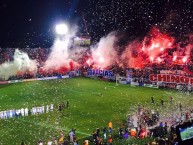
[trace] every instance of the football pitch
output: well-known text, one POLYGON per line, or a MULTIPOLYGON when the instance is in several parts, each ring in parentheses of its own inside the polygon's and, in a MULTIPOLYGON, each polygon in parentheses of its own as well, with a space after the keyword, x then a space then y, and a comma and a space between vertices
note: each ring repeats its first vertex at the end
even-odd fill
MULTIPOLYGON (((0 144, 5 145, 19 144, 21 140, 24 140, 27 144, 34 145, 41 139, 46 142, 51 139, 59 136, 61 131, 63 131, 66 137, 72 128, 76 129, 76 136, 79 144, 83 144, 84 139, 87 139, 91 137, 93 132, 96 128, 100 128, 101 132, 102 132, 103 127, 107 127, 109 121, 112 121, 113 125, 113 144, 121 145, 127 143, 121 142, 118 138, 119 128, 123 126, 127 119, 128 114, 131 113, 136 112, 139 104, 150 108, 161 109, 164 113, 172 106, 169 102, 169 97, 173 96, 174 101, 173 106, 174 110, 180 101, 185 108, 193 105, 192 94, 187 95, 173 90, 169 90, 150 88, 138 87, 134 87, 127 85, 116 85, 115 82, 108 82, 97 79, 83 78, 72 78, 68 79, 64 79, 44 81, 37 81, 4 85, 0 85, 0 111, 2 111, 14 109, 29 108, 54 104, 54 110, 47 113, 26 116, 22 117, 5 119, 0 119, 0 144), (59 104, 63 102, 65 103, 69 100, 69 107, 65 108, 61 111, 58 111, 59 104), (151 96, 154 96, 156 104, 152 107, 151 100, 151 96), (164 100, 165 104, 164 108, 161 108, 160 99, 164 100)), ((142 141, 132 140, 132 142, 145 142, 145 140, 142 141)))

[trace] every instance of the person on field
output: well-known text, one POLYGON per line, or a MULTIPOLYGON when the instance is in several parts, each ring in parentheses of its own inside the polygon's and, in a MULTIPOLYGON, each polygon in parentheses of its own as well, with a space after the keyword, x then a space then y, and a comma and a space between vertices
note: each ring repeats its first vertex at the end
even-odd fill
POLYGON ((173 101, 173 97, 171 96, 170 96, 170 101, 171 105, 173 101))
POLYGON ((69 102, 68 100, 66 104, 67 108, 69 108, 69 102))
POLYGON ((106 127, 104 127, 103 130, 103 137, 105 141, 106 138, 106 127))
POLYGON ((50 106, 50 110, 53 111, 54 107, 54 105, 52 103, 50 106))
POLYGON ((25 143, 22 139, 20 145, 25 145, 25 143))
POLYGON ((69 134, 70 140, 70 142, 74 142, 73 141, 75 135, 72 129, 69 134))
POLYGON ((62 111, 62 106, 63 105, 59 104, 58 111, 62 111))
POLYGON ((61 107, 61 109, 62 111, 65 107, 65 103, 63 101, 61 105, 60 103, 61 107))
POLYGON ((42 113, 45 113, 45 106, 42 106, 42 113))
POLYGON ((24 116, 24 108, 22 108, 21 111, 21 115, 24 116))
POLYGON ((113 125, 111 121, 108 123, 109 133, 112 133, 112 127, 113 125))
POLYGON ((47 105, 46 108, 46 113, 50 112, 49 111, 49 105, 47 105))
POLYGON ((180 111, 182 111, 182 104, 180 102, 179 107, 180 111))
POLYGON ((162 108, 164 105, 164 101, 165 100, 161 99, 161 104, 162 108))
POLYGON ((25 108, 25 116, 28 116, 28 108, 25 108))
POLYGON ((154 101, 154 97, 151 97, 152 103, 152 104, 156 103, 154 101))

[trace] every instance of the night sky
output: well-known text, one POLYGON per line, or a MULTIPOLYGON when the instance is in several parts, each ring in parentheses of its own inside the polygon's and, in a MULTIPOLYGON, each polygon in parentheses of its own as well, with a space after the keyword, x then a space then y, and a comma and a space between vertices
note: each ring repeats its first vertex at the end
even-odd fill
POLYGON ((54 27, 57 22, 65 21, 70 25, 77 25, 79 28, 78 34, 85 33, 89 33, 93 43, 98 41, 102 37, 113 31, 118 31, 127 41, 142 37, 143 37, 149 32, 152 27, 156 26, 162 31, 180 39, 188 35, 193 33, 193 0, 16 0, 0 0, 0 48, 15 47, 15 48, 38 47, 51 47, 55 38, 54 27))

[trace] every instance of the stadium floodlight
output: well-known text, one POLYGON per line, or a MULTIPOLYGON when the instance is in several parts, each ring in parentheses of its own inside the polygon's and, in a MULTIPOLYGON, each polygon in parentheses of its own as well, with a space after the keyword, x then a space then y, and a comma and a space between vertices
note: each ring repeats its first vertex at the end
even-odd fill
POLYGON ((64 35, 68 33, 68 26, 65 24, 57 24, 56 27, 56 33, 59 35, 64 35))

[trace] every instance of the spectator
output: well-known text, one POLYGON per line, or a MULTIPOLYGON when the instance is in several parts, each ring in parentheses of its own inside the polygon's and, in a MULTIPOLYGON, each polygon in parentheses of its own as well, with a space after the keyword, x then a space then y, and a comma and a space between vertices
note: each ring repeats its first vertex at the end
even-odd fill
POLYGON ((123 138, 124 133, 122 127, 121 129, 120 127, 119 132, 120 139, 124 139, 123 138))
POLYGON ((96 131, 93 131, 93 135, 92 133, 93 137, 93 142, 96 143, 98 139, 98 137, 96 131))
POLYGON ((75 135, 72 129, 69 134, 70 140, 70 142, 73 142, 74 136, 75 135))
POLYGON ((84 145, 89 145, 89 141, 87 140, 85 140, 84 143, 84 145))
POLYGON ((43 141, 41 140, 39 140, 38 145, 43 145, 43 141))
POLYGON ((163 123, 161 121, 159 126, 162 127, 163 127, 163 123))
POLYGON ((167 122, 165 122, 164 131, 165 134, 168 134, 168 129, 167 122))
POLYGON ((112 135, 109 135, 108 141, 109 145, 112 145, 113 139, 112 140, 112 135))
POLYGON ((74 140, 74 145, 78 145, 78 141, 76 140, 74 140))
POLYGON ((100 129, 98 128, 97 127, 96 132, 98 137, 100 137, 100 129))
POLYGON ((25 145, 25 143, 22 139, 20 145, 25 145))
POLYGON ((50 139, 47 144, 48 145, 52 145, 52 141, 50 139))
POLYGON ((125 131, 123 137, 125 138, 123 139, 128 139, 129 138, 129 134, 128 131, 125 131))

